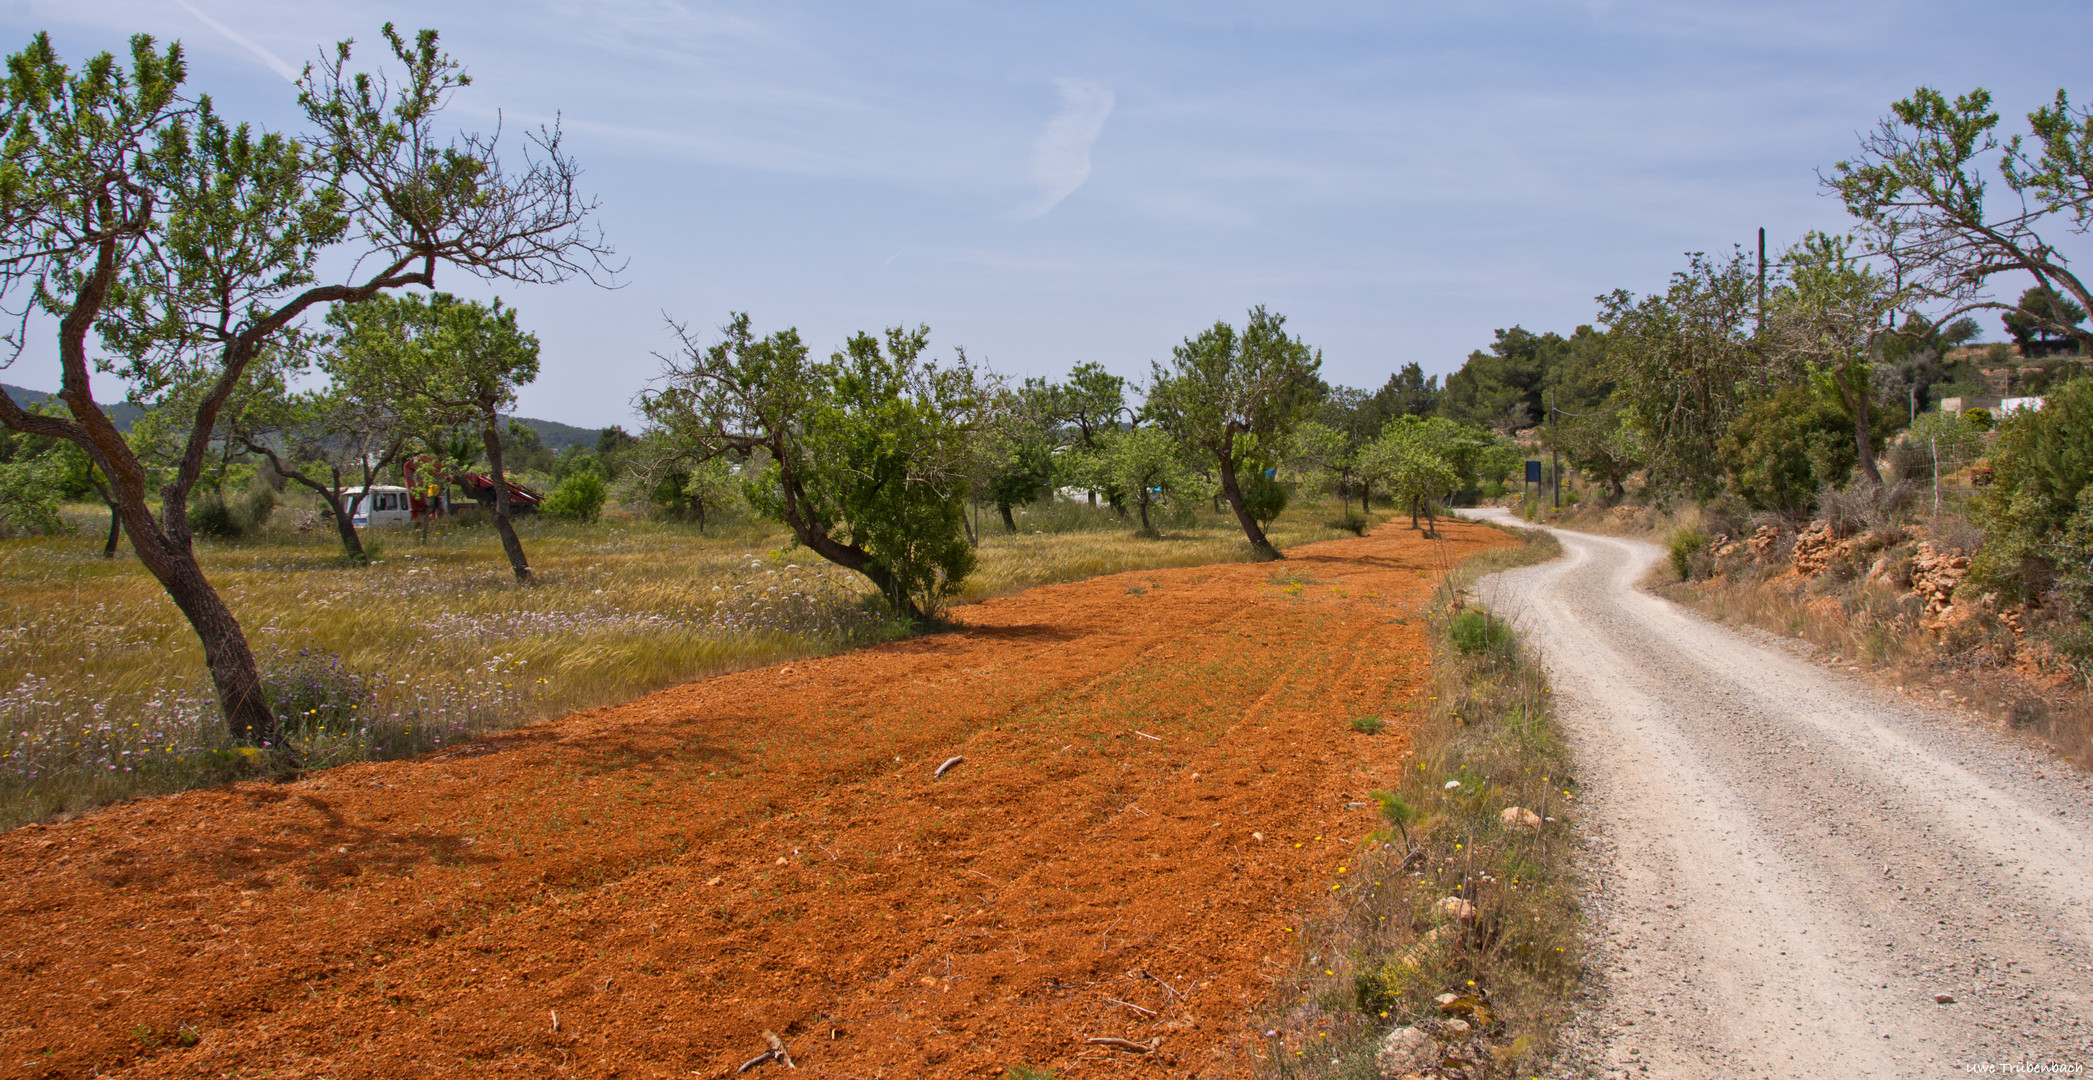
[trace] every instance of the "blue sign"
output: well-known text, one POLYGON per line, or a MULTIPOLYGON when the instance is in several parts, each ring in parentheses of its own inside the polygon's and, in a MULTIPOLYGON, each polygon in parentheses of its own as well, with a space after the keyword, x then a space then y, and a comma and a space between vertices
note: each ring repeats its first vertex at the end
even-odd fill
POLYGON ((1536 460, 1527 460, 1525 464, 1525 479, 1527 483, 1543 483, 1543 462, 1536 460))

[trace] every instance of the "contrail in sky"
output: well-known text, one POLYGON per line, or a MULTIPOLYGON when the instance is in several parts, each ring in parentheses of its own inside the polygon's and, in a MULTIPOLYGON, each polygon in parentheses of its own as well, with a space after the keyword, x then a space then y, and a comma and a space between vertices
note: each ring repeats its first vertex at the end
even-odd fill
POLYGON ((186 0, 173 0, 176 4, 219 33, 242 47, 261 60, 282 77, 295 84, 301 72, 264 47, 203 12, 186 0))
POLYGON ((1021 212, 1022 218, 1031 219, 1042 216, 1085 183, 1091 172, 1091 150, 1116 102, 1112 90, 1092 80, 1060 79, 1056 81, 1061 97, 1061 110, 1035 138, 1030 168, 1033 181, 1041 188, 1039 197, 1021 212))

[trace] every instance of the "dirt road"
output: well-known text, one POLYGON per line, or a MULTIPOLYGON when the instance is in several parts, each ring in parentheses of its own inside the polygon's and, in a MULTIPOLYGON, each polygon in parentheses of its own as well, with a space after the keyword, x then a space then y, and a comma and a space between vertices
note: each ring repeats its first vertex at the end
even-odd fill
POLYGON ((0 1076, 728 1076, 779 1033, 805 1073, 763 1064, 763 1074, 880 1078, 994 1076, 1023 1063, 1075 1077, 1243 1075, 1265 1047, 1248 1025, 1294 957, 1300 914, 1320 909, 1374 824, 1366 795, 1401 767, 1404 724, 1428 669, 1420 608, 1448 564, 1507 537, 1471 523, 1435 545, 1404 529, 1294 550, 1287 562, 1120 574, 965 607, 962 630, 796 664, 713 678, 411 762, 340 767, 291 784, 245 784, 122 805, 69 822, 0 835, 0 1076), (1358 734, 1350 718, 1387 717, 1391 734, 1358 734), (1083 1041, 1095 1036, 1156 1047, 1150 1054, 1083 1041))
POLYGON ((1577 1035, 1588 1072, 1641 1077, 1931 1077, 1997 1075, 2028 1065, 2093 1073, 2093 801, 2085 776, 1976 722, 1809 662, 1776 642, 1749 638, 1694 616, 1637 587, 1661 553, 1647 543, 1558 531, 1566 558, 1484 580, 1478 595, 1520 625, 1542 652, 1578 764, 1592 836, 1597 1000, 1577 1035))

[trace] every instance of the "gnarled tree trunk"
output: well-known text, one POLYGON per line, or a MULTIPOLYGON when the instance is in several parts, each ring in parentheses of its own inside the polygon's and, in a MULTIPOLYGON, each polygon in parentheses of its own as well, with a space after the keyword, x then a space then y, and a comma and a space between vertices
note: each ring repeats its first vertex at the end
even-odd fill
POLYGON ((1232 509, 1253 549, 1261 560, 1281 560, 1285 558, 1269 540, 1260 525, 1249 511, 1242 494, 1234 466, 1228 453, 1218 453, 1216 457, 1219 468, 1222 494, 1232 509))
POLYGON ((495 527, 517 581, 526 582, 531 581, 532 573, 510 518, 511 508, 510 492, 505 478, 497 415, 490 407, 483 414, 483 437, 495 490, 493 518, 495 527))

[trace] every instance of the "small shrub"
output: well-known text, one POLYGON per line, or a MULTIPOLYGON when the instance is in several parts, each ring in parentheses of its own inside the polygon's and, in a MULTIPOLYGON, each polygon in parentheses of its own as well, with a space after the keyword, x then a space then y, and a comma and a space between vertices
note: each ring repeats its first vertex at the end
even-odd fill
POLYGON ((245 530, 259 530, 267 525, 280 500, 277 492, 258 478, 249 485, 237 510, 237 515, 245 530))
POLYGON ((188 511, 188 519, 191 530, 198 535, 222 539, 239 538, 245 531, 245 524, 226 502, 221 491, 215 489, 193 495, 188 511))
POLYGON ((1694 556, 1706 546, 1708 537, 1700 528, 1689 528, 1674 532, 1669 543, 1669 558, 1672 569, 1680 580, 1689 580, 1693 577, 1694 556))
POLYGON ((377 694, 373 678, 349 667, 339 654, 303 647, 294 654, 286 655, 279 649, 266 658, 262 672, 262 683, 273 713, 287 729, 345 725, 377 694))
POLYGON ((1511 629, 1505 622, 1479 610, 1468 609, 1454 617, 1450 625, 1450 635, 1456 651, 1465 656, 1475 656, 1487 654, 1508 654, 1513 647, 1514 639, 1511 629))
POLYGON ((1245 510, 1261 525, 1268 525, 1283 512, 1289 500, 1289 494, 1285 486, 1273 478, 1261 473, 1241 479, 1241 490, 1245 510))
POLYGON ((1361 716, 1350 719, 1350 727, 1356 732, 1368 735, 1378 735, 1386 728, 1384 722, 1380 717, 1366 716, 1361 716))
POLYGON ((1335 519, 1325 522, 1325 527, 1334 531, 1348 531, 1358 536, 1363 536, 1370 523, 1369 519, 1356 515, 1348 515, 1342 518, 1335 519))
POLYGON ((1051 1070, 1022 1064, 1010 1067, 1005 1073, 1004 1080, 1057 1080, 1057 1074, 1051 1070))
POLYGON ((601 475, 591 469, 580 469, 569 475, 542 504, 545 514, 561 519, 593 523, 598 520, 607 496, 607 487, 601 475))

